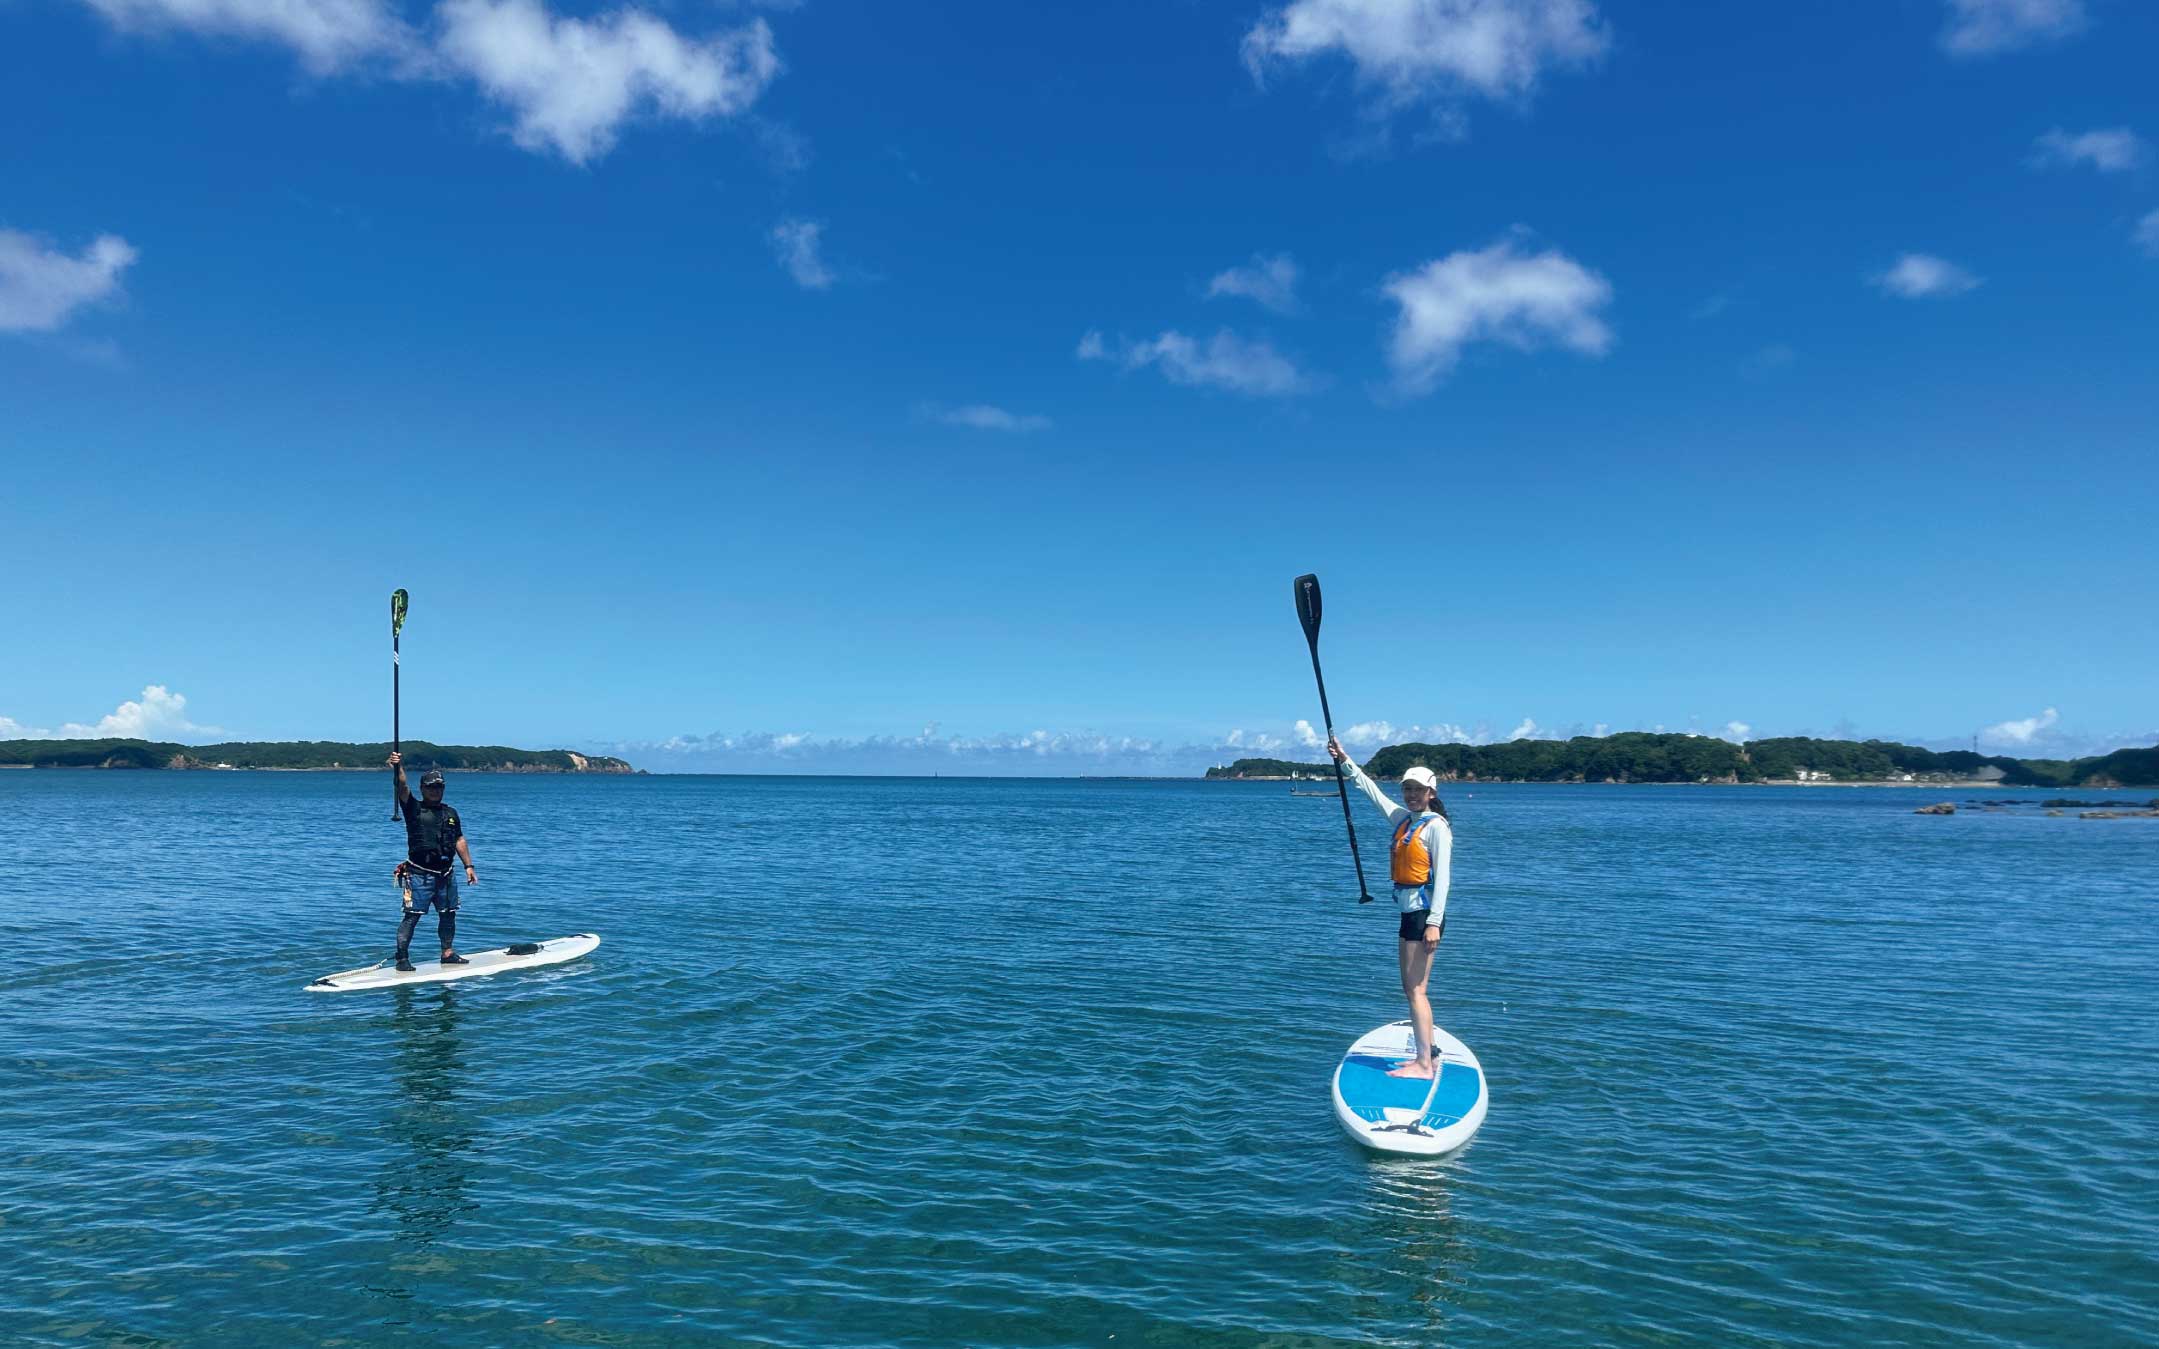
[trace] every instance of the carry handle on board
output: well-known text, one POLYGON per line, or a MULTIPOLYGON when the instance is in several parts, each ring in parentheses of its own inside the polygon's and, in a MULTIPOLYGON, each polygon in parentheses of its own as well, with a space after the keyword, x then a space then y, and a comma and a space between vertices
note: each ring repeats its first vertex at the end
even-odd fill
MULTIPOLYGON (((1297 577, 1293 584, 1298 615, 1307 640, 1323 713, 1323 723, 1330 743, 1334 737, 1329 706, 1318 654, 1318 642, 1322 609, 1321 591, 1316 573, 1297 577)), ((1362 865, 1346 788, 1346 780, 1340 761, 1332 760, 1360 891, 1359 904, 1372 902, 1362 865)))

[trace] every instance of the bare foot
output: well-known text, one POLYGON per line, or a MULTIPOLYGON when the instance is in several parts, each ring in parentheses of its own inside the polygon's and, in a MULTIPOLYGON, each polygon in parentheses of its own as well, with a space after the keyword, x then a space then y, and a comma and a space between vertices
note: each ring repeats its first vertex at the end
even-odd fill
POLYGON ((1435 1074, 1435 1064, 1411 1060, 1406 1061, 1389 1071, 1387 1075, 1391 1077, 1425 1079, 1432 1079, 1435 1074))

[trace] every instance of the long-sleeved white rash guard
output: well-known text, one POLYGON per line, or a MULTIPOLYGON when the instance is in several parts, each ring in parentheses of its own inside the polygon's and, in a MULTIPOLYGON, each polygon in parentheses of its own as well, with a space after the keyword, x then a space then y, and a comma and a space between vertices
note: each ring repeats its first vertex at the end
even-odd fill
MULTIPOLYGON (((1451 827, 1446 819, 1435 812, 1425 812, 1418 827, 1420 837, 1432 862, 1429 909, 1434 921, 1443 920, 1451 879, 1451 827)), ((1355 785, 1388 817, 1391 826, 1398 828, 1412 813, 1390 798, 1351 760, 1345 760, 1342 766, 1355 785)), ((1397 907, 1406 914, 1427 908, 1424 886, 1392 886, 1397 907)))

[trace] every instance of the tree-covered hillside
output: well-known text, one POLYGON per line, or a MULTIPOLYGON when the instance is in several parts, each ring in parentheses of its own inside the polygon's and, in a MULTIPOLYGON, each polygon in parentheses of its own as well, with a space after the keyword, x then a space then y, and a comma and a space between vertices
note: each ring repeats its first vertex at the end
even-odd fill
POLYGON ((1844 782, 1893 782, 1908 774, 1918 781, 1970 780, 1998 769, 2004 786, 2159 786, 2159 747, 2126 749, 2073 761, 2010 758, 1963 751, 1936 751, 1877 739, 1862 742, 1795 737, 1767 739, 1738 744, 1707 736, 1629 732, 1605 737, 1577 737, 1567 740, 1522 740, 1483 745, 1414 743, 1385 747, 1364 766, 1375 777, 1396 778, 1411 765, 1429 766, 1442 781, 1637 782, 1664 783, 1790 781, 1806 778, 1844 782))
POLYGON ((1226 766, 1216 766, 1208 769, 1205 776, 1211 779, 1228 779, 1333 778, 1334 772, 1332 764, 1303 764, 1268 758, 1242 758, 1226 766))
MULTIPOLYGON (((382 769, 390 752, 389 743, 311 742, 237 742, 208 745, 187 745, 133 739, 0 741, 0 765, 156 769, 195 769, 225 767, 241 769, 382 769)), ((528 750, 496 746, 442 746, 423 741, 406 741, 401 748, 410 772, 435 767, 450 770, 503 772, 624 773, 635 771, 623 760, 559 750, 528 750)))

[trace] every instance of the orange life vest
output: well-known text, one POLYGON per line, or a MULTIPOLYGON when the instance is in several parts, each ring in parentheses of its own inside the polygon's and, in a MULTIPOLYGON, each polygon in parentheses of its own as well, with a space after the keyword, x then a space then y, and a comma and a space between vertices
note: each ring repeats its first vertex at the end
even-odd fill
POLYGON ((1422 826, 1432 815, 1409 816, 1395 829, 1391 853, 1393 884, 1404 886, 1424 886, 1432 881, 1432 858, 1421 837, 1422 826))

